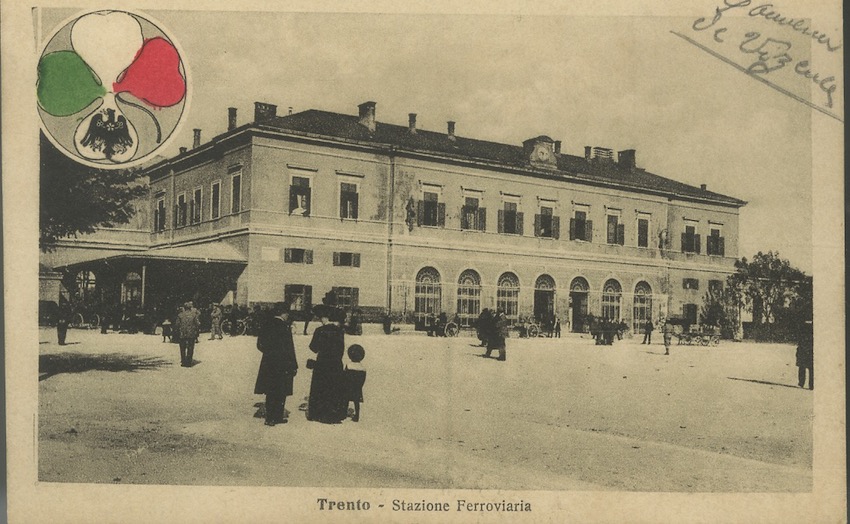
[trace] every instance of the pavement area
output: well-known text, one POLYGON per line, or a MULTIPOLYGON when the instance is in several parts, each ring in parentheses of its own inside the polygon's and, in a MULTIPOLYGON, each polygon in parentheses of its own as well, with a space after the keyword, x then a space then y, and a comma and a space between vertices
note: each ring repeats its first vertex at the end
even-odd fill
POLYGON ((799 492, 812 490, 812 391, 796 387, 795 348, 791 345, 722 342, 719 347, 673 346, 668 357, 659 341, 648 346, 630 338, 608 346, 595 346, 589 338, 571 334, 562 339, 508 339, 507 362, 484 357, 475 337, 435 338, 412 335, 364 335, 345 339, 365 346, 367 375, 360 421, 329 425, 306 421, 304 412, 311 372, 305 368, 310 338, 297 331, 294 339, 301 369, 295 379, 295 394, 286 401, 289 423, 268 428, 256 415, 263 397, 252 393, 260 358, 254 337, 244 336, 209 342, 205 333, 196 347, 194 368, 179 367, 179 348, 158 336, 69 330, 67 346, 57 345, 55 329, 41 329, 39 351, 38 465, 40 481, 133 484, 540 490, 606 490, 688 492, 799 492))

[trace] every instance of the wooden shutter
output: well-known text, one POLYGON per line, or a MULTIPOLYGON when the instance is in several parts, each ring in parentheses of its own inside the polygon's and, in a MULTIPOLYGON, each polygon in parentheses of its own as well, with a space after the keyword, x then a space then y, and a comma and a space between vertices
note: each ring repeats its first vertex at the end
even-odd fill
POLYGON ((700 254, 701 248, 701 239, 700 235, 696 234, 692 237, 694 238, 694 243, 693 250, 696 254, 700 254))
POLYGON ((478 208, 478 231, 486 231, 486 208, 478 208))
POLYGON ((688 238, 687 233, 682 233, 681 236, 681 251, 684 252, 688 252, 692 250, 688 244, 688 238))
POLYGON ((498 215, 497 219, 498 223, 498 233, 504 233, 504 215, 505 213, 503 209, 499 209, 498 211, 498 215))
POLYGON ((179 205, 175 205, 174 208, 173 224, 173 228, 177 229, 176 228, 178 225, 179 205))
POLYGON ((336 266, 340 266, 341 264, 340 257, 340 253, 338 252, 333 252, 333 265, 336 266))
POLYGON ((356 288, 351 288, 351 308, 355 308, 359 306, 359 288, 354 287, 356 288))
POLYGON ((420 201, 417 201, 416 211, 417 217, 417 225, 420 226, 422 225, 424 216, 424 203, 422 200, 418 200, 420 201))
POLYGON ((190 218, 189 222, 192 223, 196 222, 195 221, 195 212, 194 214, 195 208, 195 204, 194 200, 190 203, 189 208, 190 218))
POLYGON ((352 208, 352 213, 354 215, 348 218, 358 219, 359 217, 359 194, 355 193, 354 195, 353 193, 352 208))
POLYGON ((292 213, 298 206, 298 192, 296 186, 290 186, 289 205, 289 212, 292 213))
POLYGON ((593 223, 590 219, 586 221, 585 230, 585 240, 589 242, 592 242, 593 236, 593 223))
POLYGON ((461 225, 461 229, 465 230, 466 229, 470 229, 467 213, 469 212, 469 208, 466 206, 462 206, 460 213, 461 225))
POLYGON ((304 215, 305 216, 310 216, 312 211, 311 206, 311 188, 307 187, 308 188, 304 188, 304 193, 306 202, 305 203, 306 211, 304 215))
POLYGON ((306 285, 303 288, 304 300, 303 300, 305 311, 309 313, 312 309, 312 286, 306 285))
POLYGON ((569 240, 575 240, 576 238, 576 219, 574 218, 570 218, 569 225, 569 240))
POLYGON ((346 192, 340 192, 339 212, 339 216, 342 220, 342 218, 351 218, 346 216, 346 212, 347 194, 346 192))
POLYGON ((446 210, 445 203, 437 203, 437 226, 441 227, 445 227, 445 212, 446 210))
POLYGON ((355 267, 360 267, 360 253, 353 253, 352 256, 352 266, 355 267))
POLYGON ((534 236, 537 237, 541 236, 541 215, 539 214, 535 214, 534 217, 534 236))
POLYGON ((312 264, 313 262, 313 251, 311 250, 304 250, 304 263, 307 264, 312 264))
POLYGON ((617 229, 617 243, 620 245, 624 245, 624 224, 618 224, 617 229))
POLYGON ((719 249, 717 254, 721 256, 725 256, 725 241, 724 237, 719 237, 718 240, 718 245, 719 249))
POLYGON ((516 215, 516 234, 521 235, 523 235, 524 215, 522 212, 517 212, 516 215))
POLYGON ((291 263, 292 261, 292 249, 290 248, 285 248, 284 251, 284 262, 287 263, 291 263))
POLYGON ((552 219, 552 237, 555 239, 559 239, 560 235, 560 218, 557 216, 553 216, 552 219))

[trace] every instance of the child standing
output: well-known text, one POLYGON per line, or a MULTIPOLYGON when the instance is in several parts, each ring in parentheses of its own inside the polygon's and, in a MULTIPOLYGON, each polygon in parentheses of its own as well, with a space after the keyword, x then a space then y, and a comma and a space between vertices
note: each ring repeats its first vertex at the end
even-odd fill
POLYGON ((351 418, 353 422, 359 421, 360 409, 360 403, 363 402, 363 395, 362 390, 366 377, 366 372, 361 363, 365 356, 365 351, 363 347, 357 343, 348 347, 347 354, 350 361, 345 367, 345 382, 346 402, 354 402, 354 414, 351 418))

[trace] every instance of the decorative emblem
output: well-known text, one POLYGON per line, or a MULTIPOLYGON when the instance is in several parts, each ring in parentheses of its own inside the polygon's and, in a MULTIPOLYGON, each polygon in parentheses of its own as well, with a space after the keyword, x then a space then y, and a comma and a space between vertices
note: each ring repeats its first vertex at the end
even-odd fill
POLYGON ((186 114, 187 104, 187 68, 176 43, 162 28, 144 16, 126 11, 102 10, 81 15, 59 27, 47 41, 39 59, 37 88, 38 108, 44 132, 58 149, 80 163, 99 168, 124 168, 144 162, 165 144, 186 114))

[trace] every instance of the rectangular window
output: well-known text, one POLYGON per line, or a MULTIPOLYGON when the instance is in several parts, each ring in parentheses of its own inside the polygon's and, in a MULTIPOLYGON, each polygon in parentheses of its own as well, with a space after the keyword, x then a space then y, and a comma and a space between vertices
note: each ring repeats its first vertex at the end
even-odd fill
POLYGON ((177 202, 177 226, 180 227, 185 226, 187 221, 187 203, 185 194, 179 194, 177 202))
POLYGON ((466 230, 480 230, 478 222, 479 216, 479 199, 472 197, 465 197, 464 204, 461 211, 461 229, 466 230))
POLYGON ((682 252, 699 254, 701 249, 700 235, 696 234, 696 224, 685 224, 685 231, 682 235, 682 252))
POLYGON ((725 241, 722 235, 721 228, 717 225, 710 225, 710 233, 707 239, 706 246, 708 255, 725 256, 725 241))
POLYGON ((545 206, 541 206, 539 214, 535 216, 535 235, 544 238, 555 238, 554 229, 554 225, 555 219, 552 207, 545 206))
POLYGON ((156 232, 160 232, 165 230, 166 226, 166 214, 165 199, 160 197, 157 201, 156 211, 154 217, 154 228, 156 232))
POLYGON ((351 287, 332 287, 332 291, 336 294, 338 301, 338 306, 345 309, 353 309, 359 307, 359 288, 351 287))
POLYGON ((648 247, 649 229, 649 218, 639 217, 637 223, 637 231, 638 235, 637 242, 638 247, 648 247))
POLYGON ((358 208, 359 202, 358 187, 356 184, 344 182, 340 184, 340 218, 345 219, 358 219, 358 208))
POLYGON ((284 285, 284 300, 291 302, 291 310, 302 312, 309 312, 312 307, 312 287, 308 285, 292 284, 284 285))
POLYGON ((313 264, 313 254, 312 250, 296 248, 284 248, 284 263, 307 264, 313 264))
POLYGON ((697 314, 698 308, 697 304, 683 304, 683 315, 684 319, 688 326, 697 324, 697 314))
POLYGON ((524 223, 523 213, 518 210, 518 201, 505 201, 503 205, 503 209, 499 210, 498 222, 498 226, 499 233, 523 235, 524 223))
POLYGON ((574 216, 570 221, 570 240, 581 240, 583 241, 592 242, 593 232, 592 225, 592 221, 587 219, 588 211, 587 209, 578 209, 574 212, 574 216))
POLYGON ((607 227, 606 231, 607 235, 607 243, 610 244, 624 245, 624 224, 620 224, 620 215, 619 211, 615 212, 611 212, 609 211, 607 215, 607 227))
POLYGON ((341 267, 360 267, 360 253, 342 252, 334 252, 333 257, 333 265, 341 267))
POLYGON ((683 281, 683 289, 694 290, 699 290, 699 280, 692 278, 684 278, 683 281))
POLYGON ((714 295, 718 295, 722 294, 723 290, 723 285, 724 285, 722 280, 708 280, 708 286, 709 292, 714 295))
POLYGON ((232 177, 231 200, 231 214, 238 214, 241 210, 241 174, 237 174, 232 177))
POLYGON ((193 193, 193 196, 191 208, 191 222, 196 224, 201 222, 202 214, 202 192, 201 188, 196 188, 193 193))
POLYGON ((439 209, 438 194, 431 192, 423 192, 422 209, 422 219, 421 224, 427 226, 438 226, 438 215, 439 209))
POLYGON ((212 184, 211 191, 211 218, 216 219, 220 217, 220 184, 221 183, 217 182, 212 184))
POLYGON ((290 215, 306 216, 310 216, 311 206, 311 194, 310 179, 306 177, 296 176, 292 176, 290 188, 289 207, 289 211, 290 215))

